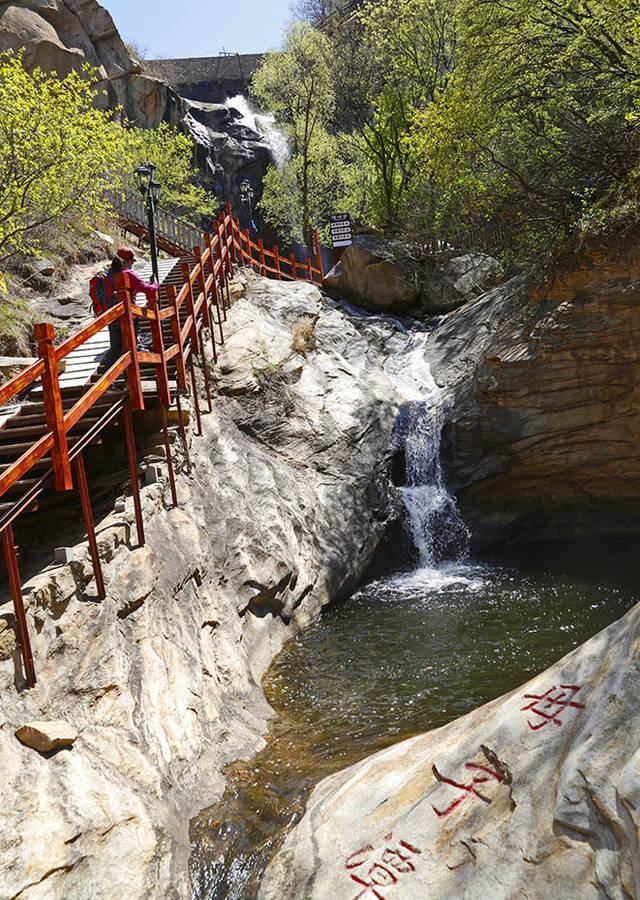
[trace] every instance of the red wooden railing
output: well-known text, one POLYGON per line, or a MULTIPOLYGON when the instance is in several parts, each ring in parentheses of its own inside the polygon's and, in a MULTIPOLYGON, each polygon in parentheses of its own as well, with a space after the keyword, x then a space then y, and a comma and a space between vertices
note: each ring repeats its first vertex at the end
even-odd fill
MULTIPOLYGON (((201 356, 207 334, 217 361, 216 344, 224 343, 223 327, 229 306, 229 279, 235 266, 248 265, 268 276, 324 283, 318 239, 316 234, 317 264, 313 265, 310 258, 302 265, 291 256, 282 260, 277 247, 268 252, 260 240, 255 244, 227 208, 215 224, 214 233, 202 235, 203 247, 193 247, 194 264, 182 264, 182 288, 166 286, 168 305, 161 309, 157 294, 150 299, 146 308, 137 306, 131 299, 128 274, 116 275, 117 304, 66 341, 56 346, 53 326, 47 323, 35 325, 39 359, 23 372, 0 387, 0 407, 39 383, 42 388, 46 420, 45 432, 0 474, 0 500, 44 458, 50 456, 50 468, 7 510, 0 514, 0 530, 16 620, 17 633, 27 685, 33 686, 36 682, 12 526, 19 515, 28 510, 49 485, 60 491, 78 489, 98 593, 104 599, 105 590, 82 451, 111 423, 121 419, 124 426, 139 545, 145 543, 132 418, 131 412, 145 409, 140 368, 143 363, 155 365, 157 390, 173 506, 177 506, 175 478, 167 425, 167 409, 172 403, 168 366, 173 363, 177 386, 175 398, 180 428, 190 466, 179 391, 187 391, 187 371, 191 382, 198 434, 202 433, 200 405, 195 381, 194 356, 201 356), (91 337, 118 321, 122 332, 123 353, 66 411, 58 377, 59 363, 91 337), (121 376, 125 376, 125 387, 83 434, 71 445, 68 435, 107 394, 121 376), (134 317, 150 321, 153 351, 137 349, 134 317), (172 342, 164 344, 162 323, 168 323, 172 342)), ((206 363, 202 368, 209 412, 213 407, 206 363)))

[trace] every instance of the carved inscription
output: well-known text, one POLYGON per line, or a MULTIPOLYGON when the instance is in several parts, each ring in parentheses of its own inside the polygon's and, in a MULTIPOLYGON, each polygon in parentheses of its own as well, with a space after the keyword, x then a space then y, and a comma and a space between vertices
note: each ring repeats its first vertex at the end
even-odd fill
POLYGON ((373 898, 380 900, 386 900, 385 895, 381 893, 381 888, 389 888, 396 884, 400 877, 415 871, 414 857, 422 852, 404 840, 394 842, 392 833, 385 836, 381 847, 375 848, 370 844, 351 854, 345 861, 345 866, 350 878, 361 890, 352 900, 369 900, 373 898))
POLYGON ((474 797, 486 804, 491 804, 491 798, 482 793, 479 786, 490 782, 505 783, 505 775, 496 768, 495 770, 487 766, 471 763, 466 763, 465 768, 468 774, 472 775, 471 780, 465 783, 459 782, 444 776, 438 771, 435 765, 431 768, 437 780, 458 790, 460 794, 445 808, 438 809, 434 804, 432 808, 438 817, 444 817, 448 815, 462 803, 470 797, 474 797))
POLYGON ((541 695, 525 694, 522 698, 531 701, 520 709, 531 713, 527 721, 531 730, 538 730, 551 723, 560 728, 563 723, 561 716, 567 708, 584 709, 584 704, 576 702, 574 698, 582 687, 574 685, 562 685, 558 687, 554 685, 541 695))

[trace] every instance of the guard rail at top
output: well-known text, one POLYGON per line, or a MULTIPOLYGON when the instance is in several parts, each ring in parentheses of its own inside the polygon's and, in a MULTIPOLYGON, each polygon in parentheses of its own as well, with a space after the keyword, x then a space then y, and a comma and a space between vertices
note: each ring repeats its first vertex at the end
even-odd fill
MULTIPOLYGON (((214 222, 214 228, 222 228, 225 233, 230 232, 233 242, 233 248, 239 264, 246 264, 268 277, 303 280, 323 285, 324 277, 318 233, 314 229, 315 258, 313 265, 310 257, 303 263, 297 262, 293 253, 284 257, 276 244, 271 250, 266 249, 261 239, 251 241, 249 229, 242 229, 238 219, 231 217, 230 208, 227 204, 226 213, 219 212, 219 225, 214 222)), ((195 227, 161 208, 156 208, 156 232, 160 248, 179 255, 192 252, 194 247, 201 245, 202 235, 195 227)), ((144 202, 137 196, 127 192, 113 190, 107 195, 118 215, 127 223, 137 225, 136 233, 148 235, 147 214, 144 202)))
MULTIPOLYGON (((156 233, 160 249, 179 255, 192 252, 193 248, 200 245, 202 240, 202 233, 192 224, 183 220, 158 206, 156 212, 156 233)), ((111 190, 107 193, 107 197, 117 215, 126 222, 137 225, 136 234, 141 230, 147 233, 147 213, 145 204, 139 196, 126 191, 111 190)))

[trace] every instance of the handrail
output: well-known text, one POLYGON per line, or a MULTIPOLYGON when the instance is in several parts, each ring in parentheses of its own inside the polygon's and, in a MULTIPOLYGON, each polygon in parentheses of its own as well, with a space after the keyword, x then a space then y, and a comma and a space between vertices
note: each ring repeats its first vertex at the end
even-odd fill
MULTIPOLYGON (((194 369, 194 357, 203 355, 203 337, 208 333, 215 361, 217 357, 216 344, 224 343, 223 325, 230 305, 229 280, 237 266, 246 264, 276 278, 298 279, 298 271, 303 270, 302 280, 323 285, 324 275, 316 233, 316 266, 309 256, 304 264, 281 256, 276 245, 271 251, 252 241, 227 206, 214 223, 214 233, 201 235, 185 250, 195 256, 195 262, 182 264, 182 288, 167 287, 168 306, 160 310, 156 291, 145 308, 134 303, 128 272, 115 275, 117 303, 73 336, 56 346, 53 326, 44 322, 35 326, 39 359, 0 388, 0 406, 40 383, 44 408, 43 434, 0 474, 0 500, 50 453, 51 467, 10 508, 0 515, 0 529, 18 630, 18 637, 27 685, 34 686, 36 679, 27 626, 12 527, 18 515, 30 508, 52 478, 56 491, 79 491, 99 596, 104 598, 104 586, 82 452, 117 415, 124 420, 138 537, 138 541, 145 543, 131 412, 145 409, 140 364, 154 365, 173 506, 178 504, 165 409, 172 403, 167 364, 173 361, 177 386, 176 399, 181 432, 185 436, 179 393, 187 390, 187 368, 190 376, 198 434, 202 433, 200 408, 194 369), (123 351, 96 382, 87 386, 67 411, 58 376, 58 365, 90 339, 119 322, 123 351), (126 381, 123 393, 96 422, 91 419, 88 430, 70 445, 67 437, 123 375, 126 381), (135 316, 150 322, 153 350, 138 350, 134 322, 135 316), (162 324, 166 323, 172 342, 165 346, 162 324)), ((162 221, 175 239, 191 241, 196 230, 162 210, 162 221)), ((202 368, 209 411, 213 408, 206 363, 202 368)), ((127 209, 141 215, 139 208, 130 197, 127 209)))

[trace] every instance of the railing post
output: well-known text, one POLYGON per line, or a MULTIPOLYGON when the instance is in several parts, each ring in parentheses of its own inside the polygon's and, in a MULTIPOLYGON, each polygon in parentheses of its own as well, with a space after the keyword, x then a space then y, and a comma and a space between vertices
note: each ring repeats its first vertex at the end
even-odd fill
POLYGON ((128 273, 117 273, 114 278, 115 285, 118 296, 118 301, 124 303, 124 310, 120 321, 124 350, 131 353, 131 361, 127 369, 128 390, 132 409, 138 411, 144 409, 144 403, 134 323, 134 319, 131 308, 131 293, 128 273))
POLYGON ((276 276, 277 280, 281 280, 280 262, 278 246, 275 243, 273 246, 274 264, 276 271, 276 276))
POLYGON ((233 220, 234 224, 234 229, 237 236, 238 245, 236 255, 237 262, 239 266, 244 266, 244 255, 242 247, 242 231, 240 225, 239 219, 237 217, 233 220))
POLYGON ((264 251, 263 240, 260 238, 258 241, 259 256, 260 262, 260 273, 262 277, 266 276, 265 261, 265 256, 264 251))
POLYGON ((291 253, 290 258, 291 272, 291 276, 293 280, 297 280, 296 267, 295 257, 294 253, 291 253))
MULTIPOLYGON (((130 472, 130 478, 134 502, 139 546, 144 546, 145 542, 138 474, 134 432, 131 410, 131 402, 129 398, 124 405, 124 420, 127 449, 130 472)), ((161 410, 165 408, 161 406, 161 410)))
POLYGON ((246 244, 246 248, 248 264, 253 272, 253 259, 251 246, 250 233, 249 228, 244 229, 244 233, 246 244))
POLYGON ((197 246, 194 249, 194 253, 196 264, 199 268, 198 277, 200 292, 203 296, 203 320, 205 327, 210 328, 210 320, 206 284, 206 278, 202 261, 202 254, 201 247, 197 246))
MULTIPOLYGON (((215 347, 215 340, 211 329, 204 267, 202 263, 202 257, 201 248, 196 246, 194 252, 196 263, 199 268, 198 273, 198 280, 200 289, 203 299, 202 312, 203 310, 203 323, 205 327, 209 328, 212 340, 214 361, 217 361, 217 355, 215 347)), ((209 412, 213 411, 207 363, 203 342, 202 331, 200 331, 199 337, 200 343, 202 363, 208 407, 209 412)))
POLYGON ((89 545, 98 595, 100 599, 104 600, 106 595, 95 530, 94 521, 82 453, 79 453, 75 460, 76 479, 80 496, 81 504, 89 545))
POLYGON ((188 264, 184 263, 181 266, 182 275, 184 284, 187 290, 186 300, 187 304, 187 311, 192 319, 191 336, 192 348, 192 352, 198 354, 200 353, 194 301, 192 284, 190 278, 190 269, 188 264))
POLYGON ((322 258, 321 248, 318 234, 317 229, 314 229, 314 240, 317 260, 320 277, 320 284, 322 288, 324 285, 324 274, 322 258))
MULTIPOLYGON (((231 215, 231 208, 230 204, 226 204, 225 208, 227 216, 229 220, 229 227, 227 233, 227 239, 230 243, 229 248, 230 252, 229 263, 229 271, 233 272, 233 267, 232 263, 236 263, 235 245, 233 238, 233 223, 231 215)), ((225 228, 226 226, 226 219, 225 221, 225 228)))
POLYGON ((178 507, 178 502, 172 456, 169 438, 167 422, 167 414, 165 406, 160 406, 162 428, 169 475, 171 495, 174 508, 178 507))
POLYGON ((26 618, 19 571, 12 529, 11 525, 7 525, 2 532, 4 554, 10 585, 18 635, 26 680, 29 687, 34 687, 36 683, 36 677, 26 618))
POLYGON ((53 344, 54 336, 54 326, 48 323, 40 323, 35 326, 34 331, 35 338, 38 343, 38 355, 44 360, 45 366, 42 378, 43 396, 47 429, 53 432, 54 444, 51 455, 55 489, 59 491, 72 490, 73 483, 68 450, 67 438, 64 425, 64 412, 57 370, 57 361, 53 344))
POLYGON ((313 284, 313 275, 312 270, 311 261, 310 257, 307 257, 306 265, 307 271, 307 280, 313 284))
POLYGON ((178 351, 175 360, 178 388, 185 390, 187 389, 186 373, 183 347, 182 345, 179 312, 177 305, 177 292, 176 287, 169 284, 166 288, 167 299, 173 312, 171 319, 171 325, 173 342, 177 345, 178 351))
MULTIPOLYGON (((222 315, 219 303, 217 284, 215 269, 214 250, 211 236, 208 232, 205 236, 205 238, 209 252, 210 265, 212 277, 212 296, 217 312, 218 318, 216 325, 218 324, 220 335, 220 343, 224 345, 224 337, 222 323, 222 315)), ((215 338, 212 326, 212 336, 215 352, 215 338)))
POLYGON ((220 264, 219 272, 220 282, 220 286, 223 293, 222 300, 222 307, 225 322, 227 318, 226 311, 227 306, 224 294, 227 283, 224 259, 222 244, 222 229, 219 221, 215 221, 217 241, 217 253, 220 264))
POLYGON ((166 359, 161 321, 159 317, 159 309, 157 295, 157 291, 155 295, 148 300, 148 309, 154 314, 150 320, 152 338, 153 352, 160 356, 160 362, 156 364, 156 375, 158 394, 160 404, 166 407, 170 406, 171 402, 169 387, 166 359))

